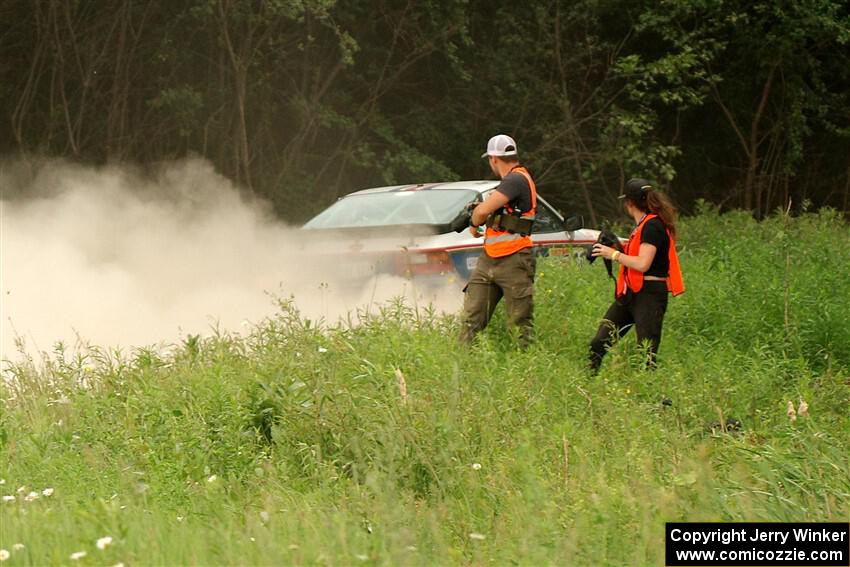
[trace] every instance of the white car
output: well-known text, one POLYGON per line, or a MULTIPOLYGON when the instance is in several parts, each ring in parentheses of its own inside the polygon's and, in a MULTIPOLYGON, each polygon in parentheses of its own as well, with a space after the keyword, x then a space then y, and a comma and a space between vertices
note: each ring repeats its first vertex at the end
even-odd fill
MULTIPOLYGON (((327 252, 333 248, 336 257, 332 262, 354 279, 386 274, 423 279, 449 279, 463 283, 468 279, 483 249, 483 238, 473 237, 467 229, 457 234, 448 225, 467 204, 475 200, 482 200, 500 184, 497 180, 470 181, 390 186, 361 190, 343 197, 302 226, 307 234, 303 247, 314 261, 328 260, 327 252)), ((584 251, 584 247, 596 241, 600 231, 569 226, 561 215, 538 195, 536 217, 532 233, 535 252, 541 256, 559 256, 584 251)))

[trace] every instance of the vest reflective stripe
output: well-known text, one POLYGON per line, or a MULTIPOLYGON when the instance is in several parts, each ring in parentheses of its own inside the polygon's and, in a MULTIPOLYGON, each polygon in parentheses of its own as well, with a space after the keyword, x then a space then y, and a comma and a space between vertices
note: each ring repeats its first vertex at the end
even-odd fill
MULTIPOLYGON (((668 228, 667 233, 669 240, 668 252, 669 274, 666 280, 668 290, 675 296, 680 295, 685 289, 674 238, 668 228)), ((642 289, 644 280, 644 272, 626 268, 621 263, 616 288, 616 296, 621 297, 630 289, 636 293, 642 289)), ((632 233, 626 247, 626 254, 630 256, 638 256, 641 242, 641 236, 643 228, 648 221, 658 216, 653 214, 648 214, 632 233)))
POLYGON ((519 234, 504 232, 505 233, 499 232, 498 235, 487 239, 486 242, 488 244, 492 244, 502 242, 507 242, 517 240, 524 238, 529 238, 523 236, 519 234))
MULTIPOLYGON (((525 248, 532 247, 533 243, 530 237, 504 231, 498 231, 488 227, 485 232, 484 248, 486 253, 493 258, 497 258, 507 256, 525 248)), ((536 186, 527 170, 524 167, 518 166, 512 169, 510 173, 517 172, 525 177, 528 183, 531 193, 531 210, 521 213, 521 217, 533 217, 536 213, 536 186)), ((504 208, 509 215, 513 212, 513 208, 507 205, 504 208)))

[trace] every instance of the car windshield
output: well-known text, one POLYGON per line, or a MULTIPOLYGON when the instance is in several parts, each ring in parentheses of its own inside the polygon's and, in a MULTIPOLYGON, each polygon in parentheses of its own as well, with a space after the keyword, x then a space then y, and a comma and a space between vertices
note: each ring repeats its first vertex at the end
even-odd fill
POLYGON ((477 191, 465 189, 424 189, 411 191, 390 191, 351 195, 341 199, 305 224, 303 228, 316 229, 365 227, 421 224, 437 225, 448 224, 462 209, 464 205, 475 198, 477 191))

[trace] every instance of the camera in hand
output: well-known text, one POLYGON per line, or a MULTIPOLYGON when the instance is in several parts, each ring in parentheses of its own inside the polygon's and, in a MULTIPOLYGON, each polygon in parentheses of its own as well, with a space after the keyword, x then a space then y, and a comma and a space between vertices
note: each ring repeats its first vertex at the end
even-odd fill
POLYGON ((470 226, 473 209, 480 203, 478 199, 467 204, 449 224, 449 229, 457 233, 461 233, 470 226))
MULTIPOLYGON (((597 239, 596 243, 613 248, 621 252, 623 251, 623 249, 619 239, 608 227, 603 226, 597 239)), ((585 259, 587 259, 589 263, 593 263, 597 257, 593 255, 593 245, 591 245, 586 247, 585 254, 585 259)))

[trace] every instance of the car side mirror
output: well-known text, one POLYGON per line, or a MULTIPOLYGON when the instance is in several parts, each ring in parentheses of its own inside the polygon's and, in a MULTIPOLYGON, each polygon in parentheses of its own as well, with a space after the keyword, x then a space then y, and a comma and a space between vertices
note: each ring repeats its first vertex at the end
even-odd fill
POLYGON ((584 224, 583 220, 583 216, 578 215, 570 217, 564 221, 564 227, 565 231, 572 232, 583 228, 584 224))

